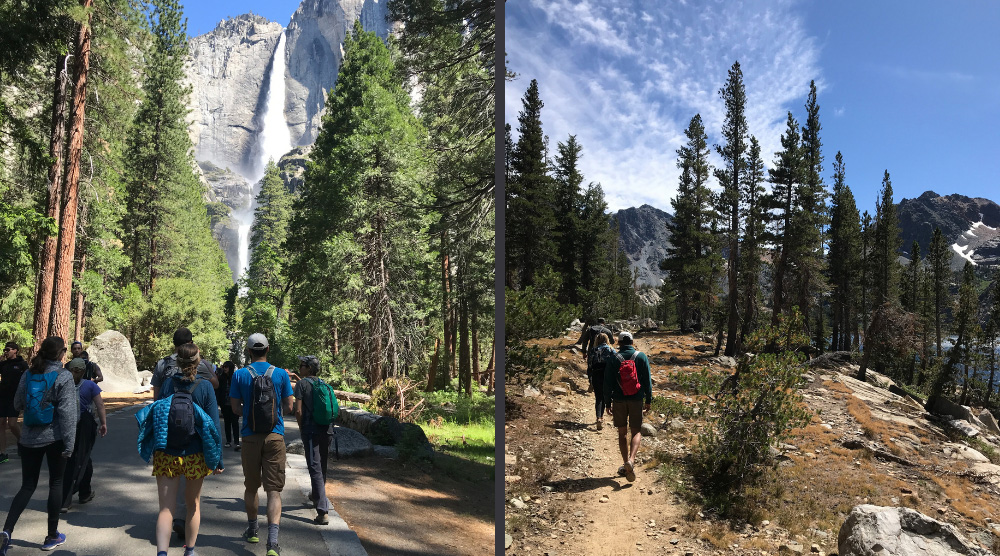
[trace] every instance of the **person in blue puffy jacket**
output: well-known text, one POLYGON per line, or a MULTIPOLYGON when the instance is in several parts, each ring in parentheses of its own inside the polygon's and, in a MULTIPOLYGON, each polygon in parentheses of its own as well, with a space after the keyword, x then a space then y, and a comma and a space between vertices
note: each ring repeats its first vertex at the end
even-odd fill
POLYGON ((164 382, 161 399, 137 414, 140 424, 139 447, 140 454, 146 461, 153 460, 153 474, 157 479, 160 508, 156 528, 157 556, 165 556, 172 531, 171 527, 182 476, 186 478, 185 497, 186 512, 184 556, 193 556, 200 524, 200 495, 204 477, 223 472, 221 437, 217 425, 219 413, 214 388, 211 382, 198 378, 197 372, 201 359, 197 346, 191 342, 177 348, 177 361, 181 371, 164 382), (177 441, 171 442, 168 423, 171 419, 171 407, 178 392, 189 392, 193 406, 195 433, 177 447, 177 441))

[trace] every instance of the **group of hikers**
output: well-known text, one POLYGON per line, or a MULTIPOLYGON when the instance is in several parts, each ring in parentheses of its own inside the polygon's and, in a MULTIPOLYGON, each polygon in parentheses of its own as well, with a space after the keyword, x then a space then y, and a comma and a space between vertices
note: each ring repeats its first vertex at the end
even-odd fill
POLYGON ((635 481, 635 460, 640 444, 643 413, 650 409, 652 398, 652 386, 649 362, 647 356, 635 348, 632 334, 624 330, 618 334, 618 350, 614 350, 615 333, 605 326, 604 318, 600 318, 596 323, 586 328, 577 343, 581 345, 590 385, 588 392, 593 392, 595 397, 596 429, 602 431, 605 413, 611 416, 618 433, 618 443, 623 462, 617 473, 631 482, 635 481))
MULTIPOLYGON (((312 487, 309 498, 317 512, 314 523, 327 524, 330 504, 325 491, 327 463, 334 421, 339 410, 333 389, 318 377, 320 367, 317 356, 300 356, 297 374, 268 363, 269 340, 261 333, 247 337, 250 365, 239 369, 230 360, 218 368, 202 357, 189 329, 181 327, 173 334, 174 353, 158 360, 151 381, 154 401, 136 412, 139 456, 151 465, 156 481, 159 506, 155 530, 156 556, 166 556, 172 531, 184 541, 184 556, 194 555, 200 524, 200 494, 205 477, 224 472, 223 449, 232 447, 240 453, 245 486, 243 497, 248 522, 241 536, 247 543, 260 543, 258 490, 263 486, 266 496, 266 556, 281 556, 278 541, 286 463, 283 414, 294 414, 300 430, 312 487), (220 429, 220 413, 226 440, 223 445, 220 429), (294 390, 290 378, 297 378, 294 390)), ((43 458, 49 470, 48 531, 41 548, 49 551, 66 542, 66 535, 58 531, 60 513, 70 511, 74 493, 82 505, 94 500, 92 451, 98 437, 107 435, 107 416, 98 383, 104 379, 99 366, 89 360, 79 341, 71 346, 72 358, 64 365, 67 351, 62 337, 46 337, 29 365, 20 355, 18 344, 7 342, 0 368, 0 463, 8 461, 5 428, 14 434, 22 467, 22 483, 11 504, 0 535, 0 556, 7 556, 15 526, 37 486, 43 458)))

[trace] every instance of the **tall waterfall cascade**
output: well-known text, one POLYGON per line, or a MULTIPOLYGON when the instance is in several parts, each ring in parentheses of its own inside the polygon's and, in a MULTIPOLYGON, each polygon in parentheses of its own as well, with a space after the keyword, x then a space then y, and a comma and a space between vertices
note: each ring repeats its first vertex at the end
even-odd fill
POLYGON ((284 113, 286 96, 285 76, 286 72, 285 51, 285 32, 282 31, 272 58, 270 72, 267 79, 268 85, 264 106, 253 151, 255 155, 252 175, 246 176, 248 182, 249 204, 245 209, 234 211, 233 215, 238 221, 240 278, 248 270, 250 250, 249 237, 256 205, 257 184, 264 175, 267 163, 272 160, 276 162, 291 149, 291 137, 284 113))

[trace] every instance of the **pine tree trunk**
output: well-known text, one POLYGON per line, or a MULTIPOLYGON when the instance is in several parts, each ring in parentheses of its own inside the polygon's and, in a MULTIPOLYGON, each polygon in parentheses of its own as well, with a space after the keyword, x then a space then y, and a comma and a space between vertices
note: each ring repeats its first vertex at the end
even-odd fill
POLYGON ((470 361, 469 328, 468 307, 467 301, 463 295, 460 304, 460 322, 459 375, 463 384, 467 396, 472 397, 471 379, 472 375, 470 361))
POLYGON ((432 357, 431 364, 428 370, 427 383, 424 391, 430 392, 434 391, 436 374, 439 358, 439 349, 441 342, 439 338, 435 338, 435 344, 434 353, 432 357))
POLYGON ((471 358, 473 379, 477 389, 481 386, 480 355, 480 349, 478 335, 478 324, 477 311, 474 307, 470 312, 471 342, 471 347, 472 351, 471 358))
MULTIPOLYGON (((82 289, 78 286, 77 291, 74 340, 83 342, 83 337, 84 309, 85 301, 82 289)), ((80 256, 80 267, 78 277, 78 284, 81 282, 86 269, 86 251, 80 256)))
POLYGON ((333 353, 334 357, 339 356, 339 345, 338 328, 335 324, 332 328, 333 346, 333 353))
POLYGON ((993 389, 996 367, 996 344, 991 345, 990 374, 990 375, 983 405, 987 409, 989 405, 989 399, 993 389))
MULTIPOLYGON (((67 66, 69 54, 56 56, 52 114, 52 123, 49 154, 52 160, 48 176, 48 198, 46 216, 57 222, 60 220, 60 211, 64 162, 66 111, 66 87, 68 80, 67 66)), ((34 344, 30 354, 37 352, 48 331, 52 304, 58 234, 45 237, 40 259, 40 267, 36 290, 33 325, 34 329, 34 344)))
MULTIPOLYGON (((738 242, 734 234, 730 239, 729 246, 730 250, 729 259, 729 309, 725 355, 730 356, 735 356, 739 327, 738 286, 737 280, 738 242)), ((738 228, 738 211, 734 209, 731 224, 734 230, 738 228)))
POLYGON ((448 245, 447 240, 447 232, 442 229, 441 236, 441 265, 442 307, 442 315, 444 331, 443 336, 443 357, 441 361, 441 368, 442 372, 439 381, 442 386, 446 386, 450 380, 450 369, 451 353, 450 348, 451 328, 450 317, 451 313, 450 292, 450 266, 449 256, 447 250, 448 245))
POLYGON ((495 341, 491 343, 491 357, 487 369, 488 382, 487 387, 487 396, 492 396, 494 391, 495 377, 495 341))
MULTIPOLYGON (((91 14, 88 13, 87 22, 81 25, 76 46, 76 53, 74 69, 74 87, 72 100, 66 175, 60 214, 60 233, 53 290, 54 295, 49 327, 49 335, 67 338, 69 333, 70 312, 72 289, 73 257, 75 250, 79 184, 81 171, 86 99, 86 88, 89 66, 91 33, 90 24, 91 14)), ((94 0, 81 0, 82 8, 90 10, 94 0)))

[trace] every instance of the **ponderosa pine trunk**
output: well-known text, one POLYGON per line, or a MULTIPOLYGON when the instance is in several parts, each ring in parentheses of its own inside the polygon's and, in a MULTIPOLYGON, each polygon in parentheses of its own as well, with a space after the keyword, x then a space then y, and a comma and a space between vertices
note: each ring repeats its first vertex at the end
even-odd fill
POLYGON ((48 335, 68 338, 72 292, 73 258, 75 252, 79 183, 81 174, 82 155, 86 100, 86 87, 89 67, 91 32, 90 25, 91 16, 89 12, 94 0, 81 0, 82 7, 88 11, 87 21, 81 25, 76 45, 74 72, 74 86, 71 109, 66 175, 61 202, 59 239, 53 290, 54 296, 48 335))
POLYGON ((491 396, 493 395, 495 380, 495 356, 496 352, 495 347, 495 341, 491 343, 491 357, 486 371, 488 376, 487 396, 491 396))
POLYGON ((451 313, 450 294, 450 264, 448 252, 447 231, 442 229, 441 236, 441 276, 442 298, 442 315, 444 332, 442 344, 443 350, 443 356, 441 360, 441 368, 442 372, 439 380, 445 387, 450 380, 451 350, 451 336, 450 317, 451 313))
POLYGON ((471 344, 472 353, 471 358, 473 378, 476 385, 477 389, 481 386, 480 356, 480 352, 478 336, 478 320, 475 306, 470 312, 471 344))
POLYGON ((427 383, 424 391, 430 392, 434 391, 435 380, 436 376, 436 371, 439 359, 439 350, 441 342, 440 338, 435 338, 435 347, 430 366, 428 370, 427 383))
POLYGON ((459 362, 460 390, 463 386, 467 396, 472 397, 472 392, 471 385, 472 371, 470 361, 469 329, 468 306, 467 301, 463 295, 460 301, 460 319, 459 362))
MULTIPOLYGON (((83 342, 83 330, 84 316, 85 298, 82 290, 78 285, 77 291, 74 340, 83 342)), ((81 282, 86 268, 86 251, 80 256, 80 267, 78 275, 78 284, 81 282)))
MULTIPOLYGON (((60 218, 60 210, 64 161, 66 113, 66 88, 68 81, 68 72, 67 67, 69 56, 61 54, 56 57, 55 68, 50 145, 49 155, 52 160, 48 175, 48 196, 46 216, 58 222, 60 218)), ((41 252, 39 273, 36 289, 34 313, 34 343, 31 353, 36 353, 48 332, 52 304, 58 235, 52 235, 45 238, 41 252)))

